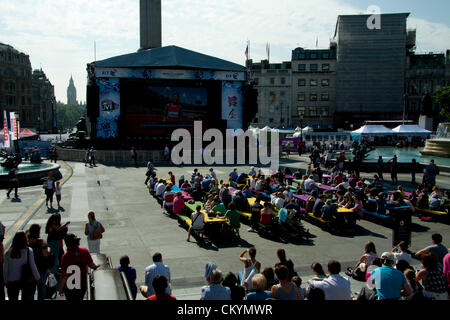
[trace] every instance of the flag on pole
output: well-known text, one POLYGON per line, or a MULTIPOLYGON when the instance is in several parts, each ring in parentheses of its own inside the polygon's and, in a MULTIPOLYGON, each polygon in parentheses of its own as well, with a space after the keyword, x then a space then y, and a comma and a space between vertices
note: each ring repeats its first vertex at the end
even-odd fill
POLYGON ((318 48, 318 37, 316 37, 316 48, 318 48))
POLYGON ((249 46, 247 42, 247 46, 245 52, 246 60, 248 60, 248 56, 249 46))
POLYGON ((3 115, 3 119, 4 139, 4 147, 6 148, 10 148, 10 142, 8 129, 7 118, 7 114, 6 110, 4 110, 3 115))
POLYGON ((11 125, 10 135, 11 141, 18 140, 19 136, 18 131, 18 122, 16 116, 14 112, 10 112, 10 127, 11 125))
POLYGON ((267 60, 270 61, 270 43, 268 42, 267 41, 266 46, 267 60))

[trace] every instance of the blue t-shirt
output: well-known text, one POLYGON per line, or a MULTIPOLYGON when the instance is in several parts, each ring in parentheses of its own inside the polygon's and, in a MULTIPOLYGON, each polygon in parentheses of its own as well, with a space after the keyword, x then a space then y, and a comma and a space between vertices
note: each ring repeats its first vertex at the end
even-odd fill
POLYGON ((288 215, 288 211, 284 208, 279 211, 279 216, 278 220, 279 224, 283 224, 282 223, 286 222, 288 215))
POLYGON ((233 171, 228 175, 233 179, 231 180, 236 181, 237 177, 238 177, 238 173, 235 171, 233 171))
POLYGON ((201 296, 202 300, 231 300, 231 292, 230 288, 220 285, 214 284, 210 284, 212 285, 202 287, 201 292, 201 296))
POLYGON ((406 279, 403 273, 391 267, 383 266, 372 271, 370 279, 374 281, 377 290, 378 300, 389 299, 400 299, 402 286, 407 283, 406 279))
POLYGON ((236 182, 240 184, 245 184, 246 180, 244 179, 248 178, 248 175, 244 173, 241 173, 237 179, 236 182))
POLYGON ((258 300, 264 300, 272 298, 272 295, 270 291, 259 291, 257 292, 251 292, 246 295, 244 299, 245 300, 253 301, 258 300))
POLYGON ((137 289, 135 282, 137 276, 136 274, 136 270, 134 267, 130 266, 126 269, 125 269, 120 266, 115 269, 117 269, 121 272, 124 272, 128 282, 130 289, 132 292, 134 297, 136 297, 137 289))

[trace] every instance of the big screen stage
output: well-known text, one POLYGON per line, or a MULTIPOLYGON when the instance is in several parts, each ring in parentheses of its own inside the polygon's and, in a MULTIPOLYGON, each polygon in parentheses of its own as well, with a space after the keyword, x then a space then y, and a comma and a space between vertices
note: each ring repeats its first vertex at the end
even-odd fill
POLYGON ((192 132, 194 121, 202 121, 204 128, 214 127, 221 129, 226 125, 221 119, 221 81, 159 80, 131 79, 120 79, 121 94, 120 92, 121 116, 119 131, 124 136, 129 137, 164 136, 170 135, 176 128, 185 128, 192 132))

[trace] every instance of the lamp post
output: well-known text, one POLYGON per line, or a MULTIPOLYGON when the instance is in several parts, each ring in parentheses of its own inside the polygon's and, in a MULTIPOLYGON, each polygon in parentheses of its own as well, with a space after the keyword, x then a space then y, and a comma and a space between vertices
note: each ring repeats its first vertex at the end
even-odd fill
POLYGON ((408 94, 406 92, 404 95, 404 101, 403 112, 402 123, 404 126, 405 122, 405 115, 407 103, 408 98, 408 94))

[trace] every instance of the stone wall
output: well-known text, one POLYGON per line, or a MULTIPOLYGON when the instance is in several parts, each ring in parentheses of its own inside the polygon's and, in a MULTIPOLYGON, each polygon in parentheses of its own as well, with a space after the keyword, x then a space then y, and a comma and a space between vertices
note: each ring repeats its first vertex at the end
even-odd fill
MULTIPOLYGON (((130 150, 95 150, 96 163, 113 164, 131 164, 131 154, 130 150)), ((69 161, 77 161, 84 162, 85 158, 86 150, 78 149, 73 149, 57 148, 58 155, 58 159, 69 161)), ((149 161, 156 162, 163 161, 163 151, 137 150, 138 160, 139 165, 145 165, 149 161)))

